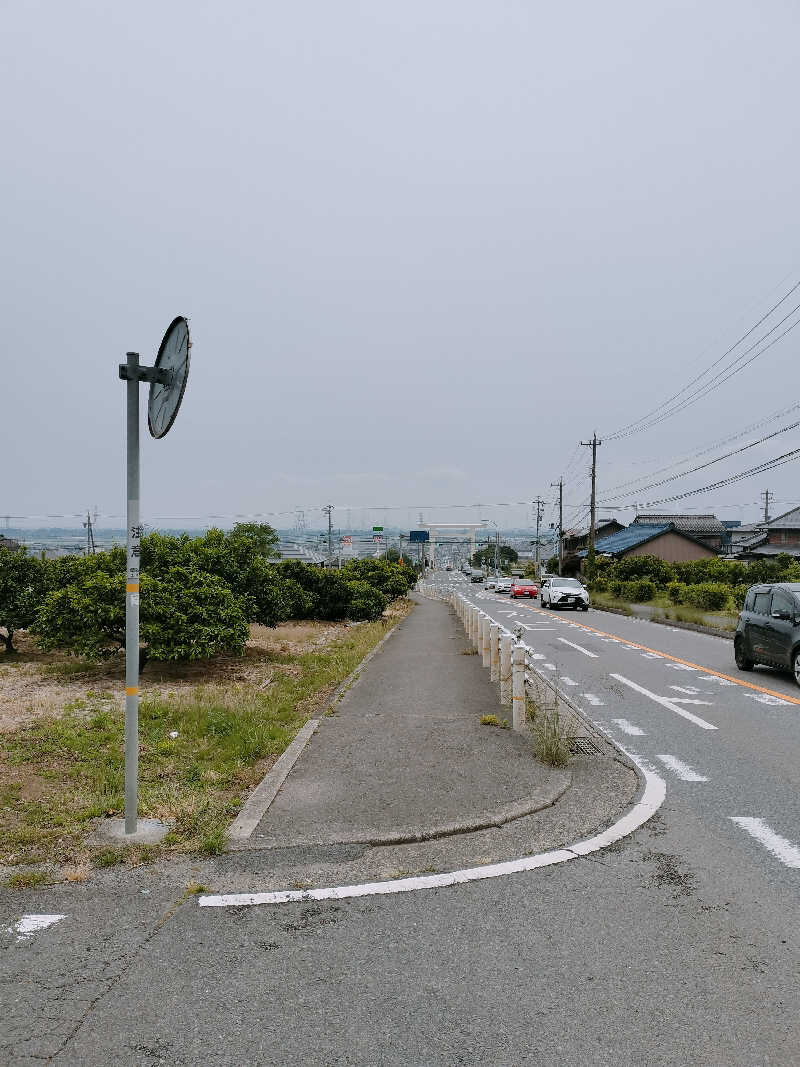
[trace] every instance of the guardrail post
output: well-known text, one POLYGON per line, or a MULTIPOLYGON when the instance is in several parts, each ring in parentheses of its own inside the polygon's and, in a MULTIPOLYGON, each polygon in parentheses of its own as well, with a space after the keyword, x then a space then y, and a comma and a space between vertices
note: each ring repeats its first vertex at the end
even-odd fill
POLYGON ((499 634, 500 628, 498 624, 492 622, 490 625, 489 637, 490 645, 490 680, 497 683, 499 679, 499 634))
POLYGON ((521 644, 515 644, 512 653, 512 726, 514 730, 520 731, 524 730, 526 721, 525 682, 525 650, 521 644))
POLYGON ((482 665, 486 668, 490 668, 490 636, 489 632, 490 624, 490 620, 488 616, 482 615, 482 639, 481 643, 482 665))
POLYGON ((471 617, 470 633, 471 641, 476 650, 479 648, 478 629, 479 618, 477 608, 473 606, 470 613, 471 617))
POLYGON ((512 703, 512 645, 513 639, 511 634, 504 632, 500 639, 500 660, 499 669, 500 691, 500 700, 502 705, 506 706, 512 703))

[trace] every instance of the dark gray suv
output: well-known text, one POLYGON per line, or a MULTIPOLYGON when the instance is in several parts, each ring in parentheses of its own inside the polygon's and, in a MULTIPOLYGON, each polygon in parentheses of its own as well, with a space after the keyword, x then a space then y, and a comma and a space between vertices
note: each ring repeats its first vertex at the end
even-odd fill
POLYGON ((744 671, 750 670, 758 663, 792 671, 796 681, 800 685, 800 583, 778 583, 752 586, 747 593, 743 609, 740 614, 734 641, 736 667, 744 671))

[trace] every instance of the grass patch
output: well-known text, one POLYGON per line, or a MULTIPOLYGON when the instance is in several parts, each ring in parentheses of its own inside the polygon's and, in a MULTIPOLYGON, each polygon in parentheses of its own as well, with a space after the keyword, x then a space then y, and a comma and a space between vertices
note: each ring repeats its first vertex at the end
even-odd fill
POLYGON ((6 888, 19 889, 34 888, 41 885, 50 883, 52 880, 50 876, 39 870, 28 870, 13 873, 3 884, 6 888))
POLYGON ((49 861, 81 868, 89 859, 93 866, 137 865, 165 852, 191 852, 214 856, 225 848, 227 828, 249 792, 290 743, 301 726, 322 709, 337 687, 395 623, 409 613, 412 601, 395 603, 392 617, 341 629, 334 640, 308 651, 265 649, 261 655, 271 672, 266 687, 262 678, 201 684, 148 695, 139 706, 139 817, 172 821, 171 831, 159 846, 106 848, 89 852, 85 842, 95 818, 121 814, 124 807, 124 708, 104 691, 89 690, 83 698, 70 700, 61 715, 38 719, 0 738, 0 864, 10 865, 49 861))
POLYGON ((724 630, 732 631, 736 629, 738 618, 737 613, 726 611, 719 612, 705 611, 689 605, 674 605, 666 595, 658 594, 652 601, 642 604, 621 600, 608 593, 592 593, 592 605, 599 608, 606 608, 615 612, 630 616, 634 615, 652 619, 672 620, 724 630))

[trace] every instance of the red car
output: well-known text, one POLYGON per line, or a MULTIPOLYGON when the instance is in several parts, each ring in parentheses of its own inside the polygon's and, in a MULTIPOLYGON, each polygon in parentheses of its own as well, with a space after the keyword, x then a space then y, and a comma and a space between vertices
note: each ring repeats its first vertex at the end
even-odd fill
POLYGON ((510 598, 516 598, 526 596, 533 599, 538 598, 538 588, 534 581, 527 579, 517 578, 512 581, 510 589, 510 598))

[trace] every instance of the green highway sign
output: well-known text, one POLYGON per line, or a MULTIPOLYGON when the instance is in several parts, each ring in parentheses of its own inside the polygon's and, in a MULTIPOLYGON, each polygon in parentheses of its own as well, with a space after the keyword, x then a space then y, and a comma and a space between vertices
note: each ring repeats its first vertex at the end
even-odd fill
POLYGON ((383 532, 384 528, 383 526, 373 526, 372 529, 374 533, 379 532, 383 532))

